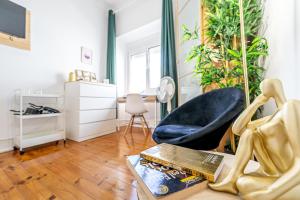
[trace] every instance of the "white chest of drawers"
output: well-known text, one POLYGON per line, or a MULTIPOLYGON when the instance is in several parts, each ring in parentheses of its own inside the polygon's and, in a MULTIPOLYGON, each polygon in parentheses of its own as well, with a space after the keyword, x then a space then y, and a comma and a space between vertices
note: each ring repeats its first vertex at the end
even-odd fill
POLYGON ((79 142, 111 133, 116 131, 116 85, 101 84, 81 82, 67 82, 65 85, 65 97, 66 119, 66 128, 67 138, 79 142))

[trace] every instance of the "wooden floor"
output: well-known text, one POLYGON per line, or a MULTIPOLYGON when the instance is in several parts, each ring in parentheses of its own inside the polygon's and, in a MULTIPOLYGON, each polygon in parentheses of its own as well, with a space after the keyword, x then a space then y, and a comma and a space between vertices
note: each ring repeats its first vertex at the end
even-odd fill
POLYGON ((141 151, 154 145, 150 138, 146 141, 142 131, 134 131, 133 136, 133 142, 129 133, 127 139, 120 137, 120 133, 116 133, 80 143, 68 141, 65 147, 61 141, 57 146, 53 144, 27 151, 22 157, 18 152, 12 152, 0 154, 0 199, 16 200, 21 199, 31 200, 38 199, 47 199, 51 200, 56 199, 78 199, 87 200, 91 199, 104 200, 116 199, 125 200, 133 200, 137 199, 136 192, 136 184, 133 177, 127 168, 125 159, 127 155, 137 154, 141 151))

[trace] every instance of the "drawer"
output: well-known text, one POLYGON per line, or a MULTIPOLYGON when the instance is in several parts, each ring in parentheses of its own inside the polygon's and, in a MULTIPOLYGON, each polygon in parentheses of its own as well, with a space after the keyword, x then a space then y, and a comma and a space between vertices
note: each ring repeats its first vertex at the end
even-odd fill
POLYGON ((116 107, 116 99, 114 98, 96 98, 84 97, 80 97, 80 110, 87 110, 104 109, 115 109, 116 107))
POLYGON ((116 109, 105 109, 103 110, 95 110, 79 111, 80 113, 80 123, 84 123, 97 122, 101 121, 106 120, 116 119, 116 109))
POLYGON ((79 128, 79 137, 84 138, 88 137, 92 135, 101 135, 101 133, 106 133, 110 131, 113 132, 116 130, 116 120, 110 120, 106 121, 98 122, 86 124, 81 124, 79 128))
POLYGON ((110 86, 103 86, 88 84, 80 84, 80 96, 83 97, 105 97, 116 98, 116 87, 110 86))

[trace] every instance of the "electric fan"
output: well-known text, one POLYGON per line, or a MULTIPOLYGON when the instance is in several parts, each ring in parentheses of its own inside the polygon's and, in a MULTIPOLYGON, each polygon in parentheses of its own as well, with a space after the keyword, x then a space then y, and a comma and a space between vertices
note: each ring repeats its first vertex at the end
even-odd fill
POLYGON ((157 96, 158 100, 162 103, 167 103, 167 110, 169 114, 171 111, 171 101, 175 94, 175 84, 174 80, 170 77, 168 76, 166 76, 162 78, 160 82, 160 86, 157 91, 157 96))

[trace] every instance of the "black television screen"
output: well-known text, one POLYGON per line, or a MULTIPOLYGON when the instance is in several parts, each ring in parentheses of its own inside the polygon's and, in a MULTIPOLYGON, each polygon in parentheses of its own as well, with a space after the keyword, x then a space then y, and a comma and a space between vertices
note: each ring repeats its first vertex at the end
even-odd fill
POLYGON ((20 38, 25 38, 26 36, 26 8, 25 8, 10 1, 6 0, 0 0, 0 32, 13 36, 20 38))

